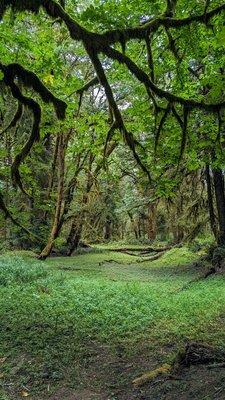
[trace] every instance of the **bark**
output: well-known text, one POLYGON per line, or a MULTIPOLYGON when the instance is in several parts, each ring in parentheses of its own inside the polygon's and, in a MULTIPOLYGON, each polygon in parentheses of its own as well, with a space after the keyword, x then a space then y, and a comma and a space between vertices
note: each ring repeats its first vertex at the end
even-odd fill
POLYGON ((79 221, 75 219, 74 218, 67 241, 67 253, 65 253, 69 256, 71 256, 74 251, 78 248, 81 238, 83 225, 80 219, 79 221))
POLYGON ((137 228, 138 238, 140 239, 142 235, 141 224, 141 219, 139 216, 137 219, 137 228))
POLYGON ((109 240, 111 237, 111 228, 112 222, 111 220, 107 218, 104 228, 104 240, 109 240))
POLYGON ((224 183, 224 177, 221 169, 217 168, 212 170, 213 176, 215 194, 217 210, 218 215, 219 227, 218 240, 217 238, 218 245, 223 246, 225 245, 225 204, 224 183))
MULTIPOLYGON (((78 176, 83 167, 87 157, 88 153, 81 158, 80 154, 77 155, 76 160, 76 166, 74 174, 70 180, 65 190, 65 160, 66 152, 71 134, 71 130, 65 137, 61 144, 61 138, 57 145, 58 151, 57 157, 54 157, 55 162, 59 159, 59 166, 58 189, 58 193, 55 214, 50 235, 47 244, 42 252, 39 257, 40 259, 44 259, 48 257, 52 250, 55 241, 59 235, 61 231, 63 225, 66 220, 68 213, 70 209, 70 205, 73 199, 74 193, 76 189, 78 176)), ((55 170, 55 167, 52 167, 52 170, 55 170)))
POLYGON ((218 235, 217 226, 214 209, 213 198, 212 185, 210 173, 210 169, 209 165, 206 165, 205 173, 206 177, 207 192, 208 204, 209 213, 210 219, 210 226, 216 240, 218 239, 218 235))
POLYGON ((45 247, 42 251, 38 258, 41 259, 45 259, 48 257, 52 250, 53 246, 55 240, 58 235, 60 227, 60 223, 59 225, 61 214, 63 201, 64 189, 65 164, 65 156, 67 144, 67 140, 66 142, 62 133, 60 135, 58 151, 58 160, 59 166, 58 164, 59 169, 58 174, 58 190, 57 199, 54 217, 51 232, 47 243, 45 247))
MULTIPOLYGON (((57 135, 55 144, 54 149, 54 151, 52 163, 48 186, 47 192, 46 201, 49 201, 52 192, 54 181, 55 173, 57 162, 58 155, 59 149, 59 145, 60 137, 61 136, 57 135)), ((44 214, 44 218, 45 222, 47 219, 48 213, 47 209, 44 214)))
MULTIPOLYGON (((83 198, 82 204, 85 206, 88 201, 88 195, 91 190, 92 186, 94 182, 94 177, 96 178, 100 172, 104 164, 103 161, 97 165, 92 175, 91 171, 92 165, 94 161, 95 157, 89 151, 82 157, 78 154, 77 158, 76 169, 73 177, 70 181, 65 192, 65 199, 62 210, 61 217, 58 224, 58 229, 57 234, 55 238, 58 236, 65 221, 70 208, 70 205, 73 199, 74 194, 77 184, 78 175, 83 168, 86 161, 89 156, 89 168, 87 181, 86 188, 83 198)), ((76 250, 82 237, 83 223, 85 216, 85 211, 83 210, 79 217, 80 222, 76 230, 77 219, 74 215, 74 220, 71 227, 70 232, 67 239, 67 254, 70 255, 76 250)), ((109 157, 116 147, 117 145, 116 143, 112 143, 110 147, 108 148, 106 153, 106 157, 109 157)))
POLYGON ((152 241, 153 241, 156 239, 157 231, 157 225, 156 221, 157 213, 157 208, 156 204, 153 204, 153 203, 149 205, 148 210, 148 220, 147 231, 148 239, 152 241))
POLYGON ((71 256, 74 251, 78 248, 80 240, 81 240, 84 222, 86 213, 85 208, 88 202, 88 196, 90 192, 93 185, 93 177, 91 173, 92 166, 95 158, 96 157, 91 154, 89 156, 89 167, 87 173, 87 179, 86 186, 82 201, 83 209, 78 217, 76 215, 74 218, 67 241, 66 246, 67 244, 67 256, 71 256))

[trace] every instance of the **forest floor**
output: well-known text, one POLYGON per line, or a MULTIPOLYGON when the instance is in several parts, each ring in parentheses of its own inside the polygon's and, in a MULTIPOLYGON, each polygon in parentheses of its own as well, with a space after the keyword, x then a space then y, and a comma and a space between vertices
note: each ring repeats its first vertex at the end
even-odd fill
POLYGON ((29 253, 20 252, 8 254, 0 257, 0 377, 1 383, 0 400, 16 400, 25 397, 32 400, 102 400, 221 399, 225 399, 225 368, 208 369, 208 365, 200 365, 182 369, 179 375, 169 379, 165 376, 160 376, 135 389, 132 380, 166 363, 170 365, 187 342, 194 341, 206 343, 221 348, 225 348, 225 276, 213 276, 206 279, 198 280, 206 267, 197 267, 194 262, 203 254, 185 247, 170 250, 156 261, 139 263, 137 257, 104 249, 68 258, 55 257, 41 263, 29 253))

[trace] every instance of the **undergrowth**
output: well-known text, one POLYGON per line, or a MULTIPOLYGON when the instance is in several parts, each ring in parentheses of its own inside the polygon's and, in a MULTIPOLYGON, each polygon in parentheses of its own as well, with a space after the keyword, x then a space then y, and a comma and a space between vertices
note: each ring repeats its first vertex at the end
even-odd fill
POLYGON ((84 362, 86 349, 93 343, 107 344, 115 353, 119 346, 128 359, 135 354, 139 357, 144 345, 146 351, 160 355, 162 362, 170 360, 182 345, 189 340, 202 340, 219 346, 223 345, 225 338, 225 320, 224 315, 225 301, 224 280, 223 276, 193 282, 187 289, 181 289, 192 279, 201 276, 202 271, 193 264, 204 252, 193 252, 186 247, 169 250, 162 258, 150 263, 137 264, 135 257, 118 253, 104 252, 81 255, 71 258, 53 258, 42 264, 29 256, 0 257, 0 328, 1 332, 0 357, 8 357, 2 367, 4 378, 3 383, 12 382, 16 392, 22 384, 28 385, 33 393, 43 389, 43 374, 46 368, 50 371, 53 385, 65 378, 65 371, 68 380, 79 381, 80 365, 84 362), (17 374, 13 372, 18 359, 22 355, 24 360, 17 374), (173 351, 161 354, 161 349, 165 346, 172 346, 173 351))
POLYGON ((10 257, 5 255, 5 257, 1 256, 0 259, 0 286, 8 286, 14 284, 23 284, 35 281, 35 280, 46 277, 48 273, 46 269, 38 263, 34 263, 33 261, 17 256, 10 257))

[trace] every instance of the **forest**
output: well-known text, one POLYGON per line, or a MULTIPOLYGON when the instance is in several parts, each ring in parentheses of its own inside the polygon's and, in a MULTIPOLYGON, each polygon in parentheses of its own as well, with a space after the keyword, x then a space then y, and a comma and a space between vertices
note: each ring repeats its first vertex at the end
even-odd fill
POLYGON ((0 0, 0 400, 18 400, 24 397, 35 400, 225 400, 225 109, 225 2, 221 0, 37 0, 0 0))

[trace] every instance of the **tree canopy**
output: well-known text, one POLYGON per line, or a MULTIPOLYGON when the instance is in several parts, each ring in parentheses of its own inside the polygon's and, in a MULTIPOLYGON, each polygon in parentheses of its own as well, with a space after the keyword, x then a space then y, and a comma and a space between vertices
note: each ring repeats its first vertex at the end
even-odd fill
POLYGON ((202 230, 210 228, 218 243, 225 244, 225 204, 223 175, 224 161, 224 74, 225 68, 224 47, 225 38, 224 23, 225 3, 221 1, 198 1, 168 0, 132 2, 119 1, 86 1, 81 4, 73 0, 62 1, 46 0, 3 0, 0 5, 0 31, 2 40, 0 44, 1 114, 1 181, 0 204, 4 216, 12 222, 11 230, 22 230, 33 244, 42 248, 41 258, 46 258, 58 241, 69 255, 83 238, 108 239, 119 230, 120 237, 130 231, 135 235, 154 239, 157 224, 165 235, 174 236, 175 241, 186 240, 202 230), (48 104, 52 104, 55 110, 56 118, 48 104), (188 218, 190 224, 183 223, 188 218))

